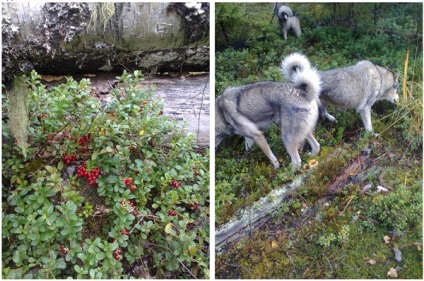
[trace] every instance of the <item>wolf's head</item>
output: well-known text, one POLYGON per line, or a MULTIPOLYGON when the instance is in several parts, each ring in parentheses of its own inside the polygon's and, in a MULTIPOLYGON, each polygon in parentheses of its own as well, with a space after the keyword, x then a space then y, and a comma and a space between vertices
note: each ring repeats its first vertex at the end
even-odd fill
MULTIPOLYGON (((232 130, 228 123, 226 122, 224 116, 223 117, 222 107, 224 102, 225 96, 224 98, 222 94, 216 98, 215 103, 215 147, 216 149, 226 134, 227 135, 232 134, 232 130)), ((230 87, 226 88, 223 93, 229 89, 230 87)))
POLYGON ((380 99, 384 99, 387 100, 392 103, 398 103, 399 101, 398 87, 399 85, 399 75, 398 73, 396 74, 388 70, 389 74, 387 78, 382 82, 382 88, 383 94, 380 99))

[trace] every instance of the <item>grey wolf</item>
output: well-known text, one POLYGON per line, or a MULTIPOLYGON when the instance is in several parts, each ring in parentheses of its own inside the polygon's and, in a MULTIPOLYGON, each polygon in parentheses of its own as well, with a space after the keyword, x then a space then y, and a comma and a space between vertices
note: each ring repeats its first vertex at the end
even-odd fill
MULTIPOLYGON (((320 146, 313 134, 314 128, 318 118, 318 96, 320 89, 320 80, 316 70, 311 68, 306 68, 293 74, 291 84, 279 82, 259 82, 237 87, 227 87, 216 100, 215 107, 216 122, 215 127, 215 147, 217 148, 225 135, 238 134, 244 136, 250 146, 254 141, 267 156, 275 169, 279 168, 279 163, 266 140, 263 133, 265 129, 273 123, 280 123, 282 141, 291 158, 292 165, 296 169, 302 165, 298 150, 305 139, 310 143, 312 150, 311 155, 319 154, 320 146)), ((286 57, 282 64, 283 69, 289 65, 290 57, 286 57)))
MULTIPOLYGON (((387 100, 392 103, 398 103, 399 97, 397 92, 398 86, 398 74, 396 74, 386 68, 376 65, 369 61, 363 60, 354 65, 342 68, 338 68, 326 71, 318 71, 322 83, 319 98, 321 102, 320 109, 320 114, 335 123, 336 118, 327 112, 326 107, 332 105, 342 110, 349 109, 355 109, 360 115, 366 131, 373 132, 371 120, 371 108, 376 101, 383 100, 387 100)), ((292 81, 291 76, 295 73, 311 67, 308 59, 302 55, 299 54, 290 61, 291 65, 287 66, 286 71, 282 73, 287 80, 292 81)))
POLYGON ((277 15, 282 32, 282 34, 285 41, 287 38, 287 34, 289 30, 292 30, 296 37, 300 37, 301 35, 301 31, 300 22, 294 11, 289 7, 281 3, 276 3, 275 6, 275 14, 277 15))

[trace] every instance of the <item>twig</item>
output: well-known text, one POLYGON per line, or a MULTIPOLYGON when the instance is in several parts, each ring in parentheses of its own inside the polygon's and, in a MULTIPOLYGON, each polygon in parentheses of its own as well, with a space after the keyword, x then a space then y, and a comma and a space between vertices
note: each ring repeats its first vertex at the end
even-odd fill
POLYGON ((412 246, 421 246, 422 248, 423 244, 422 243, 416 242, 411 242, 413 243, 406 244, 399 247, 401 249, 405 248, 403 247, 412 246))
POLYGON ((185 268, 194 279, 197 279, 197 277, 193 275, 193 274, 184 264, 181 260, 179 260, 180 264, 185 268))
POLYGON ((334 271, 334 270, 329 260, 325 255, 323 252, 324 259, 325 258, 326 259, 331 269, 331 275, 334 271))
POLYGON ((355 197, 353 196, 351 196, 343 210, 340 212, 339 211, 339 216, 342 216, 346 210, 348 206, 349 206, 351 202, 355 197))
POLYGON ((251 271, 246 267, 242 265, 228 264, 227 265, 227 266, 238 267, 240 267, 244 269, 250 274, 251 274, 251 271))

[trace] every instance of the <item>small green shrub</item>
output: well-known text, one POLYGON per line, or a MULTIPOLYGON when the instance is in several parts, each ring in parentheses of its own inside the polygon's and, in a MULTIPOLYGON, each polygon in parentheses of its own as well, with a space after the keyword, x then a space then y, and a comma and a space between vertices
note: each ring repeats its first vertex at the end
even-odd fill
POLYGON ((408 186, 400 185, 395 188, 395 190, 386 195, 380 195, 374 198, 370 204, 366 212, 367 216, 376 221, 389 231, 403 231, 417 225, 417 222, 422 222, 422 194, 421 190, 422 186, 419 182, 408 186))

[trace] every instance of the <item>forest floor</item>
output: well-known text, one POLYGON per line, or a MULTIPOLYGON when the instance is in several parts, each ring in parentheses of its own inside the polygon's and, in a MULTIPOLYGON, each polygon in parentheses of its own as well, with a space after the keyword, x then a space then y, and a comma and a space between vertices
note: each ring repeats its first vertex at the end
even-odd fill
MULTIPOLYGON (((389 134, 377 137, 358 132, 354 135, 347 136, 344 143, 322 148, 321 154, 313 158, 319 163, 313 168, 291 173, 268 170, 266 158, 263 164, 254 164, 255 159, 261 158, 259 149, 236 156, 236 162, 241 162, 250 167, 239 178, 245 183, 237 195, 237 203, 227 206, 225 215, 218 218, 217 233, 229 225, 242 224, 237 233, 233 233, 225 240, 216 245, 216 277, 225 279, 250 278, 384 278, 396 276, 403 278, 420 278, 422 274, 422 223, 419 222, 422 210, 420 206, 422 185, 422 155, 409 150, 404 144, 398 145, 401 140, 392 139, 389 134), (250 190, 249 184, 250 178, 257 178, 261 176, 254 170, 268 171, 265 176, 269 182, 280 181, 285 176, 285 182, 280 187, 288 185, 288 189, 278 199, 274 193, 266 194, 266 184, 255 186, 256 190, 250 190), (276 199, 281 200, 281 204, 271 212, 264 213, 260 219, 255 217, 263 206, 258 206, 259 200, 269 206, 276 199), (291 182, 303 177, 302 184, 291 187, 291 182), (258 194, 262 194, 261 200, 256 199, 258 194), (411 214, 413 208, 417 215, 411 214)), ((278 159, 289 165, 289 159, 278 159)), ((312 161, 304 155, 306 163, 312 161)), ((222 161, 218 152, 218 163, 222 161)), ((236 164, 233 170, 239 170, 236 164)), ((240 151, 244 147, 240 143, 240 151)))

